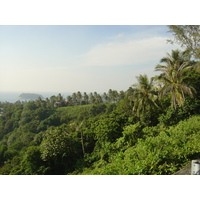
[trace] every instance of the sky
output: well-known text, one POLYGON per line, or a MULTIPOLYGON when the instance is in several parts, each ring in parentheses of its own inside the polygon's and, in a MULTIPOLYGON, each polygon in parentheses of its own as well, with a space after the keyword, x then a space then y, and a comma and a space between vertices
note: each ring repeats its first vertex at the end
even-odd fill
POLYGON ((88 25, 8 25, 0 25, 0 92, 63 92, 75 92, 79 91, 84 92, 107 92, 109 89, 122 90, 126 91, 132 84, 137 82, 136 77, 142 74, 146 74, 150 77, 156 74, 154 70, 155 66, 159 63, 160 59, 173 49, 179 48, 166 42, 166 40, 173 36, 168 32, 168 27, 165 25, 88 25))

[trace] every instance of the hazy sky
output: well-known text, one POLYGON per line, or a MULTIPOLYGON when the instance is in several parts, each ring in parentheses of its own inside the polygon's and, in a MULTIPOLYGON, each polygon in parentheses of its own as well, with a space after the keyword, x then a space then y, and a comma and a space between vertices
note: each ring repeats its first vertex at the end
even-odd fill
POLYGON ((96 26, 92 25, 88 26, 81 25, 49 26, 3 26, 0 26, 0 91, 31 92, 75 92, 79 91, 84 92, 106 92, 110 89, 123 90, 127 90, 132 84, 136 82, 136 77, 140 74, 147 74, 149 77, 155 75, 154 68, 159 62, 160 59, 173 49, 177 47, 167 43, 166 39, 172 37, 168 30, 167 26, 125 26, 112 26, 108 25, 104 26, 96 26))

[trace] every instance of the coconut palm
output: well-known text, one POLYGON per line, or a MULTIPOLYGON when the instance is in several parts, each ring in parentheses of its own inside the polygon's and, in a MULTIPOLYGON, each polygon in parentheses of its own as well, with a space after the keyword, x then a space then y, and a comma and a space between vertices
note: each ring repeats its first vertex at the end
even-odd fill
POLYGON ((73 93, 71 97, 72 97, 72 99, 73 103, 77 103, 78 102, 77 98, 77 94, 75 93, 73 93))
POLYGON ((129 87, 129 88, 125 93, 126 98, 129 100, 130 104, 130 106, 132 106, 133 100, 133 95, 135 90, 131 87, 129 87))
POLYGON ((89 97, 85 91, 83 95, 83 100, 84 100, 86 104, 88 104, 89 98, 89 97))
POLYGON ((108 102, 109 97, 108 96, 106 92, 104 92, 102 97, 104 97, 102 98, 106 101, 104 102, 108 102))
POLYGON ((82 95, 80 91, 78 91, 77 94, 77 100, 81 106, 82 99, 82 95))
POLYGON ((134 101, 134 105, 133 110, 136 114, 138 116, 145 113, 145 111, 150 110, 150 111, 156 108, 157 107, 157 103, 156 102, 157 98, 156 89, 154 85, 154 78, 148 79, 147 75, 141 75, 136 77, 138 81, 138 83, 132 85, 134 90, 133 97, 134 101))
POLYGON ((124 99, 125 95, 125 93, 122 89, 119 93, 118 98, 119 96, 119 100, 120 100, 124 99))
POLYGON ((155 68, 156 71, 160 71, 162 72, 160 76, 158 76, 158 79, 162 84, 161 90, 159 92, 159 96, 161 97, 169 93, 171 96, 171 105, 173 109, 176 109, 177 105, 182 106, 184 102, 186 94, 187 95, 193 96, 195 93, 195 89, 191 86, 186 83, 186 82, 188 78, 188 73, 189 71, 192 67, 189 60, 190 56, 188 56, 187 52, 182 52, 178 50, 172 50, 171 54, 168 53, 167 55, 168 56, 161 59, 160 62, 166 64, 164 65, 157 65, 155 68))
POLYGON ((97 104, 102 103, 103 103, 103 101, 101 95, 97 94, 95 101, 97 104))
POLYGON ((70 105, 73 101, 73 98, 69 95, 67 97, 67 101, 70 105))
POLYGON ((90 98, 89 102, 92 104, 96 103, 95 102, 95 98, 92 92, 89 94, 89 100, 90 98))

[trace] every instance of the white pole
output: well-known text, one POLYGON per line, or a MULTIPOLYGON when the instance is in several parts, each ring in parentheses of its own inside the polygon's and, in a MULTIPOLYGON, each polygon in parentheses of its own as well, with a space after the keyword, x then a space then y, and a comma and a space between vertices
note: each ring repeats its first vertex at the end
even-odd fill
POLYGON ((192 160, 191 167, 191 175, 200 175, 200 161, 196 160, 192 160))

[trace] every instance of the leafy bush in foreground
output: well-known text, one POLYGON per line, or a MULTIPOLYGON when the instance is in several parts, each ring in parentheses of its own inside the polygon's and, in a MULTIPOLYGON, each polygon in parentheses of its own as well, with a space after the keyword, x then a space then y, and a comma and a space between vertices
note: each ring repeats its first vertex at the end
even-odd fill
POLYGON ((137 175, 142 174, 172 174, 178 170, 190 159, 195 156, 200 155, 200 116, 194 116, 187 120, 181 122, 177 125, 160 132, 158 136, 154 137, 148 137, 145 139, 139 139, 138 143, 134 146, 129 148, 124 152, 119 152, 111 159, 109 164, 104 164, 99 167, 94 168, 93 170, 89 169, 85 169, 84 174, 125 174, 123 175, 133 174, 137 175))

